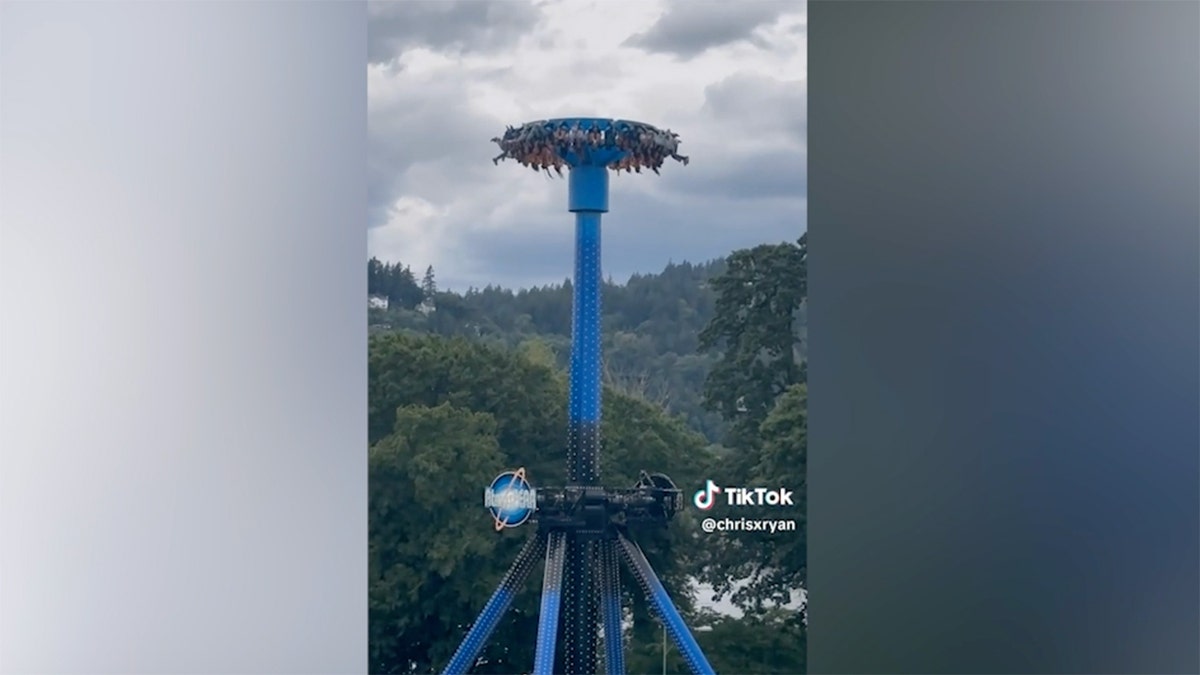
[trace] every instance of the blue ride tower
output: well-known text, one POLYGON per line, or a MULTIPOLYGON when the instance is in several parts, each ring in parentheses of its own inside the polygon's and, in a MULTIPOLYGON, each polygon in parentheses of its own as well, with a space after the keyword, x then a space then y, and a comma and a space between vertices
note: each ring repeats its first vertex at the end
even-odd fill
POLYGON ((572 346, 569 379, 567 469, 571 484, 595 485, 599 480, 599 428, 602 412, 601 362, 601 216, 608 211, 609 174, 607 164, 582 163, 569 168, 568 208, 575 216, 575 264, 573 286, 572 346))
POLYGON ((640 526, 665 526, 682 505, 681 493, 666 474, 643 472, 633 488, 606 488, 600 484, 602 393, 601 364, 601 218, 608 210, 610 172, 657 172, 667 157, 687 164, 688 158, 678 155, 678 135, 639 122, 594 118, 571 118, 541 121, 509 128, 503 137, 494 139, 503 152, 493 160, 511 159, 538 172, 568 174, 568 210, 576 215, 571 362, 569 384, 566 486, 533 488, 525 479, 524 470, 503 474, 492 486, 503 484, 504 492, 485 491, 485 503, 492 511, 498 530, 531 520, 538 526, 443 672, 449 675, 467 674, 539 557, 546 558, 533 670, 534 674, 624 675, 619 561, 623 559, 692 671, 700 675, 714 673, 687 626, 629 531, 640 526), (603 659, 597 652, 603 643, 603 659))

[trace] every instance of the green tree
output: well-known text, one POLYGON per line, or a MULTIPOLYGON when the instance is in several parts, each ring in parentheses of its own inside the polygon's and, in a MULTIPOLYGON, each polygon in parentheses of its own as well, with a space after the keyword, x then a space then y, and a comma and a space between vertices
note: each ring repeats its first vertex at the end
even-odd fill
MULTIPOLYGON (((698 537, 698 513, 686 508, 668 528, 635 535, 718 672, 803 673, 804 612, 769 609, 805 584, 804 503, 806 440, 804 337, 806 283, 785 262, 805 263, 806 238, 794 243, 737 251, 727 259, 701 264, 670 264, 659 274, 634 275, 626 284, 604 284, 605 382, 602 465, 603 483, 616 487, 633 484, 640 469, 666 472, 689 495, 709 477, 745 484, 779 483, 793 491, 798 504, 785 516, 799 521, 802 530, 766 539, 754 533, 698 537), (713 617, 698 609, 689 592, 693 575, 745 608, 763 607, 743 618, 713 617), (758 393, 762 406, 749 406, 746 399, 715 396, 736 388, 758 393), (726 448, 711 446, 723 437, 726 448)), ((440 448, 439 433, 468 449, 494 440, 499 459, 468 451, 486 468, 483 479, 435 462, 428 476, 463 484, 463 513, 479 522, 479 535, 494 548, 482 555, 467 534, 459 570, 479 562, 478 582, 468 588, 456 576, 394 577, 384 585, 372 567, 372 672, 427 672, 443 666, 514 556, 528 530, 493 533, 477 493, 498 472, 524 465, 535 485, 560 485, 565 478, 566 371, 570 350, 571 284, 565 283, 515 292, 490 286, 461 293, 438 292, 433 313, 413 311, 424 295, 408 268, 397 263, 367 272, 417 290, 417 301, 372 314, 371 322, 392 326, 372 335, 369 347, 369 441, 372 448, 391 447, 398 453, 440 448), (411 599, 446 607, 447 617, 412 614, 405 625, 396 621, 411 599), (482 415, 495 426, 467 422, 468 415, 482 415), (456 426, 454 433, 441 434, 438 424, 456 426), (473 441, 454 434, 474 428, 473 441), (462 593, 476 595, 456 605, 462 593)), ((524 672, 531 662, 541 576, 536 571, 482 656, 475 672, 524 672)), ((661 672, 661 629, 633 580, 625 575, 626 603, 634 622, 627 637, 629 672, 661 672)), ((372 532, 372 545, 383 550, 399 541, 440 551, 437 533, 392 511, 372 532)), ((668 672, 684 672, 678 652, 668 647, 668 672)))
POLYGON ((422 299, 423 295, 410 268, 406 266, 402 267, 398 264, 392 268, 391 290, 389 294, 391 301, 396 303, 400 307, 407 310, 415 309, 422 299))
MULTIPOLYGON (((444 665, 515 556, 527 531, 493 532, 481 502, 482 490, 499 471, 524 466, 535 485, 560 485, 565 478, 566 384, 563 374, 547 364, 532 362, 511 351, 489 348, 474 341, 397 333, 374 334, 369 341, 369 441, 371 445, 371 615, 371 672, 425 672, 444 665), (407 507, 414 500, 423 500, 419 508, 407 507)), ((608 390, 603 421, 602 474, 606 485, 633 485, 640 470, 665 472, 682 485, 695 484, 707 460, 705 440, 652 405, 608 390)), ((531 662, 540 582, 535 572, 481 657, 485 662, 475 672, 522 672, 531 662)), ((669 528, 634 534, 683 612, 691 614, 687 563, 693 558, 695 523, 684 514, 669 528)), ((639 592, 627 595, 634 619, 632 645, 645 645, 657 639, 656 624, 639 592)), ((626 588, 632 592, 638 586, 627 578, 626 588)))
MULTIPOLYGON (((776 610, 766 610, 761 613, 739 617, 722 616, 711 612, 703 612, 692 618, 691 628, 694 636, 715 672, 724 674, 793 675, 807 672, 806 636, 804 626, 796 623, 791 612, 776 610)), ((631 646, 626 657, 627 673, 663 673, 665 652, 665 672, 672 675, 686 675, 691 672, 685 660, 669 637, 664 645, 660 628, 656 640, 637 642, 631 646)))
POLYGON ((786 516, 797 521, 797 530, 793 536, 776 536, 766 540, 757 562, 761 569, 754 583, 748 586, 747 596, 759 599, 757 605, 761 607, 763 601, 787 604, 794 589, 806 588, 807 450, 807 384, 799 383, 789 388, 781 397, 760 428, 762 448, 750 479, 756 485, 782 485, 794 490, 795 507, 786 511, 786 516))
POLYGON ((434 336, 387 333, 371 337, 368 349, 368 441, 373 444, 391 432, 395 424, 396 409, 406 405, 436 406, 445 403, 468 410, 492 414, 497 421, 497 439, 511 465, 527 467, 539 480, 565 480, 564 462, 557 455, 566 438, 565 388, 551 369, 462 338, 440 339, 434 336))
MULTIPOLYGON (((699 332, 714 315, 715 295, 708 282, 725 269, 726 261, 718 260, 700 264, 670 263, 661 273, 635 275, 622 285, 609 280, 603 286, 602 318, 605 335, 604 346, 611 384, 632 394, 640 393, 675 415, 680 415, 713 444, 724 436, 726 424, 719 415, 704 408, 701 395, 705 377, 717 357, 712 353, 697 353, 699 332)), ((368 312, 373 332, 404 330, 459 336, 513 349, 529 338, 537 338, 552 349, 558 366, 566 368, 570 346, 572 286, 570 281, 516 292, 491 285, 463 293, 435 292, 429 305, 437 311, 414 311, 426 296, 406 265, 375 262, 369 265, 369 290, 376 292, 371 278, 393 279, 406 295, 390 294, 391 309, 368 312), (377 263, 382 271, 370 272, 377 263)))
POLYGON ((519 345, 519 352, 521 356, 531 363, 542 366, 548 369, 555 369, 557 361, 553 349, 545 340, 534 337, 521 341, 519 345))
POLYGON ((805 371, 800 356, 801 337, 797 319, 807 296, 806 266, 807 234, 794 243, 764 245, 736 252, 729 256, 725 272, 710 282, 717 295, 715 315, 699 336, 702 349, 721 351, 721 357, 711 370, 705 385, 705 403, 730 422, 734 443, 753 444, 757 429, 780 395, 790 386, 805 379, 805 371))
POLYGON ((384 294, 383 288, 384 264, 373 256, 368 262, 368 295, 384 294))
POLYGON ((504 458, 497 448, 495 419, 489 414, 470 412, 444 403, 434 408, 409 406, 398 409, 393 433, 371 447, 369 454, 369 575, 370 646, 373 672, 405 672, 447 659, 446 645, 430 637, 455 632, 459 626, 471 621, 482 584, 495 579, 496 538, 479 524, 478 514, 462 507, 478 499, 480 485, 486 485, 504 458))
POLYGON ((796 524, 796 531, 781 533, 746 532, 734 537, 724 537, 708 550, 713 554, 703 578, 720 595, 731 595, 733 602, 745 610, 758 614, 773 606, 787 605, 796 601, 800 590, 806 588, 807 434, 807 385, 802 383, 791 386, 780 398, 759 429, 760 448, 747 454, 754 461, 742 484, 785 488, 792 491, 794 506, 786 508, 738 508, 738 516, 793 520, 796 524))
POLYGON ((697 639, 710 657, 711 666, 719 673, 744 673, 790 675, 807 672, 806 633, 803 625, 795 622, 791 613, 779 610, 767 610, 743 618, 717 617, 709 624, 710 630, 700 633, 697 639))
MULTIPOLYGON (((806 271, 806 235, 794 244, 761 246, 731 254, 726 271, 712 282, 717 292, 716 313, 700 337, 703 348, 721 351, 721 357, 706 379, 705 402, 729 422, 728 449, 712 466, 713 477, 731 484, 791 489, 795 505, 789 508, 737 508, 737 516, 792 520, 797 524, 795 532, 746 532, 712 539, 700 553, 700 579, 712 586, 717 597, 730 597, 735 604, 755 617, 771 611, 803 644, 806 634, 806 608, 790 609, 806 592, 806 504, 807 394, 802 323, 807 294, 806 271)), ((712 516, 735 515, 718 505, 712 516)))
POLYGON ((426 300, 432 300, 437 293, 437 288, 434 273, 432 266, 428 266, 421 284, 421 288, 423 295, 426 300))
POLYGON ((416 283, 409 268, 398 263, 383 263, 373 256, 368 262, 367 274, 368 278, 368 294, 386 296, 389 301, 389 306, 398 309, 414 309, 421 300, 421 289, 416 283))

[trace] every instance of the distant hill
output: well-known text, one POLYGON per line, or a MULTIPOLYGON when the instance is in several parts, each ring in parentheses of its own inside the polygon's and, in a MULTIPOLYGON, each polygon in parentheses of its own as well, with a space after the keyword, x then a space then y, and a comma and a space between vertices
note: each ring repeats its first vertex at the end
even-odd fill
MULTIPOLYGON (((719 416, 702 408, 701 399, 705 378, 718 355, 698 352, 698 335, 713 317, 716 298, 707 281, 725 271, 725 259, 696 264, 686 262, 669 264, 659 273, 634 275, 624 284, 606 281, 602 297, 606 383, 613 388, 661 405, 715 445, 726 428, 719 416)), ((540 351, 559 368, 566 369, 569 363, 573 289, 570 279, 558 284, 516 291, 491 285, 461 294, 437 291, 433 268, 427 268, 421 280, 403 263, 385 263, 373 258, 368 263, 368 294, 388 297, 388 309, 369 309, 371 332, 402 331, 464 337, 514 349, 540 351)))

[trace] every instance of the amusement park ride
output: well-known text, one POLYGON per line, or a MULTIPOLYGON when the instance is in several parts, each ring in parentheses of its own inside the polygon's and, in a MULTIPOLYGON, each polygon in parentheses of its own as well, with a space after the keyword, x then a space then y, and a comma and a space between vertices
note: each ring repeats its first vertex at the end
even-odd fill
POLYGON ((629 536, 629 530, 640 525, 665 525, 682 506, 681 493, 667 475, 643 473, 633 488, 612 489, 600 485, 599 464, 601 403, 600 222, 608 207, 609 170, 641 173, 643 167, 657 173, 667 157, 686 164, 688 159, 678 154, 678 135, 637 122, 590 118, 573 118, 534 122, 510 129, 495 141, 503 151, 494 161, 510 158, 539 172, 568 170, 568 209, 576 215, 576 236, 567 451, 568 483, 565 487, 531 487, 523 469, 500 475, 485 492, 485 504, 495 519, 497 530, 531 521, 538 525, 443 671, 447 675, 466 675, 476 663, 480 652, 539 558, 544 556, 545 566, 533 674, 593 675, 599 671, 598 646, 603 635, 603 673, 625 675, 619 561, 623 559, 694 674, 707 675, 714 672, 639 546, 629 536), (555 665, 561 637, 561 661, 555 665))

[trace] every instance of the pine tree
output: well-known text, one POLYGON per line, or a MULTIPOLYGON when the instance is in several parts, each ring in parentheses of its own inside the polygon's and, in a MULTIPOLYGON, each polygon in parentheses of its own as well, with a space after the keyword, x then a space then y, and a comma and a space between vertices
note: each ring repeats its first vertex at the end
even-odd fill
POLYGON ((424 298, 427 302, 431 302, 436 294, 437 290, 434 275, 433 266, 428 266, 421 285, 424 298))
POLYGON ((368 260, 368 295, 380 295, 384 294, 382 290, 384 269, 384 265, 377 258, 373 257, 368 260))

